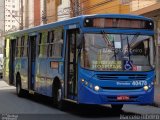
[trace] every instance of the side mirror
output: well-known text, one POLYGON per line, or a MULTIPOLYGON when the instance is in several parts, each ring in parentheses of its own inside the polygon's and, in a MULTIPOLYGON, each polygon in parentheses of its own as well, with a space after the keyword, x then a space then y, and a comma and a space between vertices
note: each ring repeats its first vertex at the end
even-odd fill
POLYGON ((80 34, 78 37, 77 44, 76 48, 77 46, 77 49, 82 49, 83 42, 84 38, 84 34, 80 34))

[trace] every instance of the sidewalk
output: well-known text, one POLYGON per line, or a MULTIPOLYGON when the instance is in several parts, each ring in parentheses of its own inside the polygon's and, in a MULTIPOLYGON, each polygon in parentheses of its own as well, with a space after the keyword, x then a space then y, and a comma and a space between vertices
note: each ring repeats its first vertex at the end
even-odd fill
POLYGON ((160 85, 155 85, 155 90, 154 103, 155 106, 160 107, 160 85))
POLYGON ((0 80, 0 90, 2 90, 6 89, 4 90, 9 89, 15 89, 15 87, 13 86, 9 86, 6 82, 1 79, 0 80))

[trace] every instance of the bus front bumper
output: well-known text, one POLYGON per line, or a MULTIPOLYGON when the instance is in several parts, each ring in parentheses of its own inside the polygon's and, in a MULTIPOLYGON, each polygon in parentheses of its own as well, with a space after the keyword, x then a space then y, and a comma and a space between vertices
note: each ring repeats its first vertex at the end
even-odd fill
POLYGON ((79 90, 78 101, 79 103, 86 104, 153 104, 154 96, 154 86, 151 87, 148 91, 144 91, 144 89, 134 90, 110 90, 94 91, 94 90, 89 88, 85 86, 81 86, 79 90), (120 96, 126 96, 130 99, 126 100, 122 100, 116 99, 120 96))

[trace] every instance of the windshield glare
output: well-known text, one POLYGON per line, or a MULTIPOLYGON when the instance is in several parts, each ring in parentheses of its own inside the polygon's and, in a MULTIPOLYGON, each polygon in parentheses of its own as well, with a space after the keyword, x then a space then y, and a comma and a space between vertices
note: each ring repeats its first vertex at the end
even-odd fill
POLYGON ((153 39, 151 36, 143 35, 134 35, 114 34, 109 34, 104 33, 100 34, 84 34, 84 39, 82 52, 81 57, 81 63, 82 67, 93 70, 117 71, 148 71, 152 69, 154 65, 154 57, 153 59, 154 51, 154 44, 153 39))

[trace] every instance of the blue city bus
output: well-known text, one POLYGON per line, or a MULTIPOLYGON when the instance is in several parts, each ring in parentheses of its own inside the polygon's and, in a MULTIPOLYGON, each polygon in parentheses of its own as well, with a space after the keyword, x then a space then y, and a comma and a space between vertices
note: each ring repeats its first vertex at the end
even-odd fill
POLYGON ((39 94, 51 97, 55 106, 62 109, 64 105, 64 101, 68 101, 80 104, 95 104, 99 105, 104 104, 111 104, 112 108, 117 110, 121 110, 124 104, 152 104, 154 98, 155 58, 154 25, 153 20, 142 16, 113 14, 98 14, 96 15, 84 15, 66 20, 48 24, 24 30, 17 31, 6 35, 5 37, 4 54, 4 80, 11 84, 16 86, 17 95, 20 96, 24 95, 24 91, 26 91, 30 94, 39 94))

